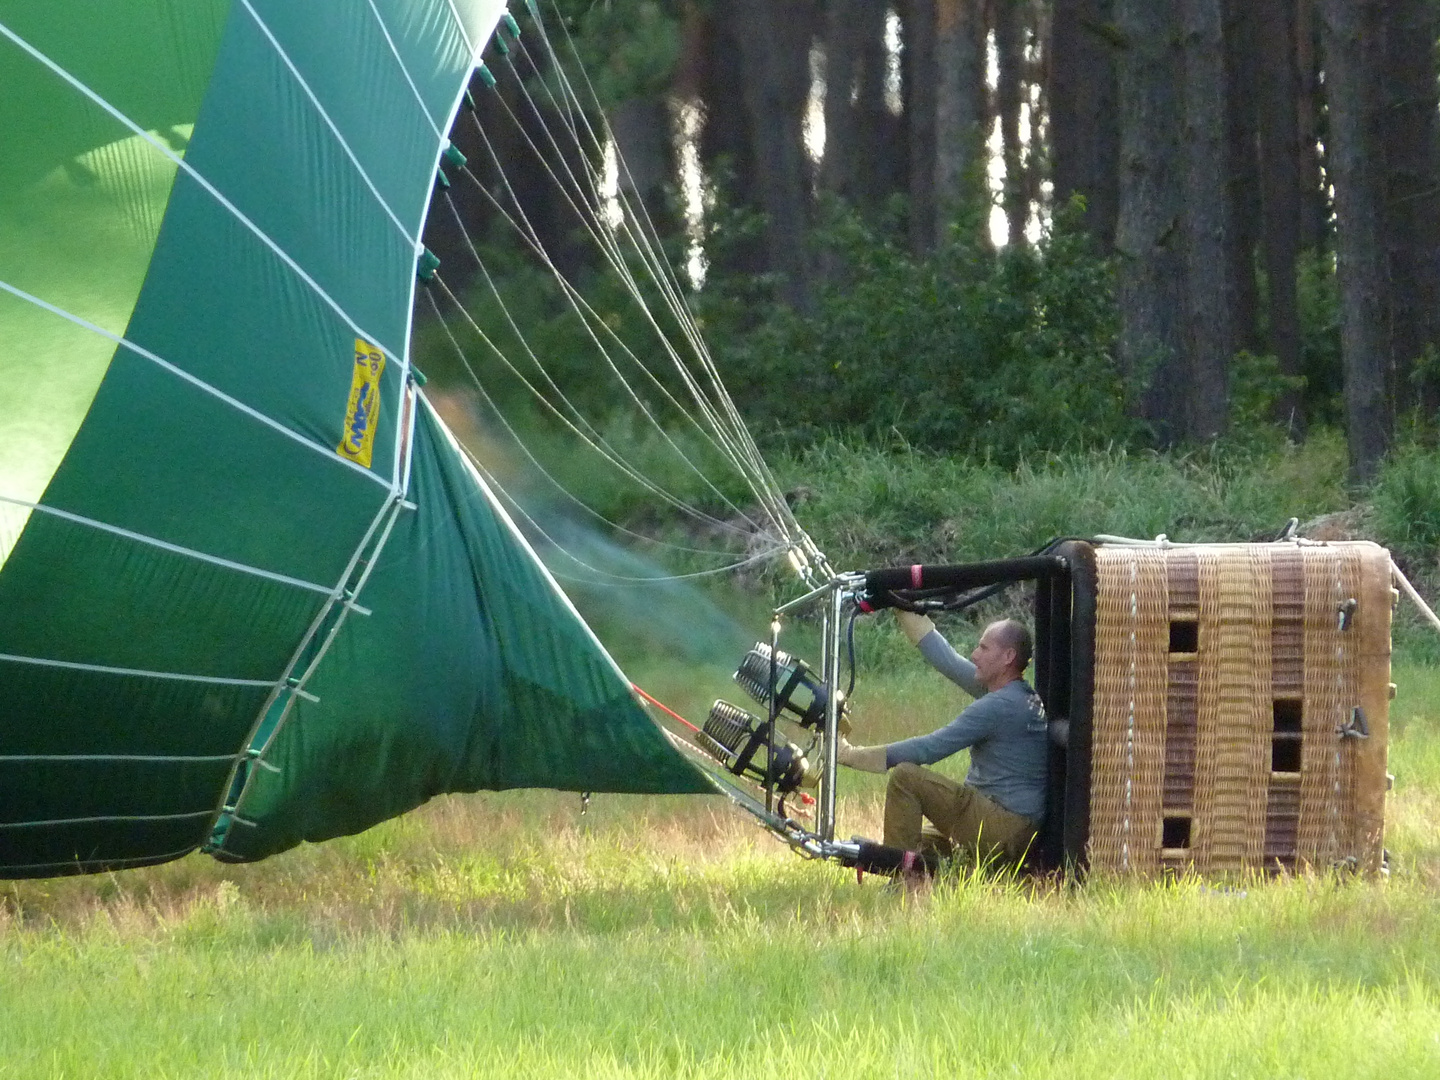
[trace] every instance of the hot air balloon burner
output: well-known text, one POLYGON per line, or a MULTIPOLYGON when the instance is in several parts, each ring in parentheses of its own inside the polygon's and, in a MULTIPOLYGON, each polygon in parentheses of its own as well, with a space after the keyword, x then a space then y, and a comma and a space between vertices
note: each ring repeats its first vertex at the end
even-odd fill
POLYGON ((783 794, 789 794, 801 786, 812 784, 817 780, 804 753, 791 741, 777 734, 772 735, 766 722, 737 706, 722 700, 716 700, 701 730, 695 737, 697 745, 737 776, 747 776, 783 794))
POLYGON ((806 662, 780 650, 773 651, 768 643, 758 642, 743 658, 734 674, 734 679, 758 704, 771 706, 771 689, 773 685, 775 713, 786 712, 794 722, 807 729, 823 730, 828 694, 825 685, 806 662))

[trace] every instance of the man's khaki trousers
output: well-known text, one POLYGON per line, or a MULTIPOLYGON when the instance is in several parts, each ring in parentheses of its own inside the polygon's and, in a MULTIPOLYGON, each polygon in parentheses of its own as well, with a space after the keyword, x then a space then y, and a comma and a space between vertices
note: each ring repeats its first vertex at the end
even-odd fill
POLYGON ((884 844, 911 850, 929 850, 946 857, 961 849, 970 851, 983 861, 996 857, 1011 862, 1020 862, 1035 836, 1035 825, 1030 819, 1008 811, 978 791, 927 768, 903 762, 889 771, 884 814, 884 844))

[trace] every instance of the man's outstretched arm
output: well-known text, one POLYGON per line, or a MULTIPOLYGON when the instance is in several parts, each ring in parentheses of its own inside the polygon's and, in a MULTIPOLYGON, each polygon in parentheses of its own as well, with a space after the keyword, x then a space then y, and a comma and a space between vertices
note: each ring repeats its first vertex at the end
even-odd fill
POLYGON ((932 620, 927 616, 896 609, 897 621, 908 638, 919 650, 928 663, 936 670, 977 699, 987 692, 986 688, 978 681, 974 664, 960 655, 937 630, 932 620))

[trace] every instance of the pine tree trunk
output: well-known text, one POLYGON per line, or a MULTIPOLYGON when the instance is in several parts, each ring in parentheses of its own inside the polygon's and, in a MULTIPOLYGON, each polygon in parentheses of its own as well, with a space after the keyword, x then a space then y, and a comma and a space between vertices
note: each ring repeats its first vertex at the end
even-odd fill
POLYGON ((854 110, 856 128, 858 201, 868 211, 879 211, 891 195, 908 191, 909 177, 908 147, 905 136, 901 103, 897 102, 894 112, 887 101, 887 80, 890 75, 890 56, 886 42, 888 12, 885 5, 861 1, 857 14, 859 46, 857 55, 854 110))
POLYGON ((936 0, 935 44, 936 54, 935 119, 935 165, 936 241, 943 241, 958 211, 975 205, 983 190, 985 171, 984 21, 982 0, 936 0))
POLYGON ((674 136, 668 105, 665 96, 655 95, 629 100, 610 110, 609 121, 619 157, 623 162, 618 178, 619 189, 633 210, 649 219, 639 224, 647 234, 653 229, 661 237, 675 236, 682 224, 669 195, 678 173, 674 136))
POLYGON ((1352 480, 1364 483, 1375 476, 1393 433, 1393 379, 1388 350, 1387 266, 1384 221, 1384 169, 1379 134, 1382 117, 1383 33, 1382 0, 1320 0, 1329 126, 1326 152, 1335 198, 1345 410, 1352 480))
POLYGON ((1140 408, 1162 446, 1182 439, 1186 427, 1183 296, 1181 203, 1184 186, 1180 150, 1180 61, 1177 30, 1168 7, 1149 0, 1115 0, 1116 27, 1124 42, 1118 69, 1121 122, 1119 197, 1116 250, 1120 260, 1117 293, 1122 322, 1120 352, 1123 366, 1133 376, 1148 376, 1140 408))
POLYGON ((1024 71, 1024 46, 1025 36, 1023 0, 994 0, 994 31, 998 68, 996 103, 1002 133, 1002 157, 1005 173, 1002 202, 1007 222, 1007 242, 1011 245, 1024 244, 1029 208, 1024 171, 1024 150, 1020 141, 1020 126, 1024 71))
MULTIPOLYGON (((1256 38, 1260 54, 1267 59, 1259 68, 1257 107, 1263 216, 1263 262, 1267 285, 1268 350, 1277 358, 1283 376, 1300 376, 1300 333, 1297 291, 1297 265, 1301 236, 1301 165, 1299 139, 1299 86, 1294 23, 1296 0, 1256 0, 1256 38)), ((1285 425, 1293 437, 1304 434, 1303 399, 1298 391, 1288 391, 1278 400, 1276 420, 1285 425)))
POLYGON ((819 177, 821 190, 851 205, 857 203, 858 173, 862 162, 858 116, 851 99, 857 96, 860 71, 863 60, 860 11, 869 6, 864 0, 826 0, 824 32, 824 104, 825 144, 819 177))
POLYGON ((1077 194, 1086 202, 1085 222, 1100 251, 1110 253, 1115 242, 1119 202, 1120 123, 1116 64, 1117 43, 1111 23, 1113 17, 1111 0, 1054 0, 1048 39, 1049 65, 1048 89, 1050 146, 1053 165, 1053 197, 1058 207, 1077 194))
POLYGON ((1189 370, 1187 436, 1194 441, 1209 441, 1223 432, 1228 412, 1228 366, 1236 347, 1236 300, 1232 257, 1234 227, 1227 161, 1227 92, 1222 11, 1222 0, 1183 0, 1185 143, 1185 211, 1186 303, 1189 370))
POLYGON ((768 269, 781 275, 779 294, 794 310, 808 310, 811 304, 813 271, 807 241, 811 212, 811 164, 804 142, 803 124, 811 87, 809 53, 814 34, 815 5, 808 0, 731 0, 726 5, 738 20, 743 93, 750 134, 755 150, 755 190, 767 218, 766 247, 768 269))
POLYGON ((906 130, 909 148, 910 182, 910 238, 912 251, 918 256, 933 250, 936 233, 936 144, 935 135, 937 62, 936 53, 936 0, 904 0, 902 15, 904 48, 902 53, 906 130))
MULTIPOLYGON (((734 207, 759 210, 760 202, 756 188, 755 167, 756 154, 742 93, 743 77, 739 39, 744 30, 728 5, 713 6, 692 2, 687 7, 681 69, 681 90, 697 103, 702 117, 697 152, 707 181, 717 184, 725 200, 734 207)), ((762 272, 767 262, 764 244, 758 239, 742 243, 730 241, 721 249, 707 250, 706 257, 714 268, 722 273, 755 275, 762 272)))
POLYGON ((1387 81, 1390 93, 1384 113, 1383 130, 1387 168, 1386 217, 1391 293, 1391 354, 1396 374, 1397 405, 1404 408, 1423 407, 1432 412, 1440 403, 1440 389, 1433 378, 1422 383, 1417 377, 1417 363, 1440 347, 1440 138, 1437 107, 1437 76, 1434 48, 1437 35, 1436 11, 1429 0, 1391 0, 1386 9, 1387 81))
POLYGON ((1315 0, 1294 0, 1294 21, 1296 72, 1298 81, 1297 104, 1301 204, 1300 247, 1302 251, 1318 251, 1328 240, 1330 210, 1329 197, 1322 179, 1320 146, 1322 134, 1321 115, 1322 93, 1319 75, 1319 29, 1315 0))
POLYGON ((1235 347, 1257 352, 1263 347, 1259 335, 1259 292, 1254 258, 1263 232, 1257 140, 1256 96, 1261 60, 1256 49, 1253 0, 1222 0, 1227 104, 1227 175, 1233 222, 1226 253, 1235 290, 1234 328, 1235 347))

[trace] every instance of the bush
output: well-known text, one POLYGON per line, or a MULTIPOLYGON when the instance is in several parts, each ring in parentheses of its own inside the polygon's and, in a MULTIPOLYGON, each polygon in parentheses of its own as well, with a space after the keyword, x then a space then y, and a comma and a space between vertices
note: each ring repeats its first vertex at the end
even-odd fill
POLYGON ((1070 213, 1060 213, 1054 227, 1036 248, 1018 246, 995 253, 976 239, 979 230, 959 227, 933 256, 919 261, 893 241, 879 238, 855 217, 842 218, 826 233, 825 241, 846 268, 841 279, 822 289, 813 317, 776 309, 753 331, 732 337, 719 358, 728 384, 748 388, 743 404, 752 425, 772 445, 798 446, 827 433, 843 432, 869 439, 898 438, 919 449, 967 454, 1009 465, 1034 452, 1084 449, 1134 441, 1142 430, 1125 411, 1129 393, 1111 357, 1117 324, 1109 264, 1095 255, 1070 213))
POLYGON ((1416 445, 1398 450, 1384 463, 1373 492, 1376 526, 1384 543, 1412 558, 1433 562, 1440 550, 1440 452, 1416 445))

